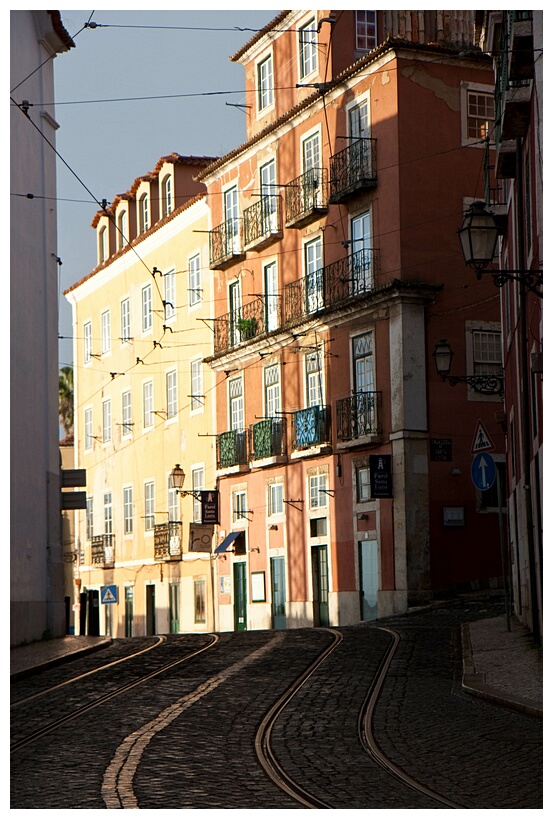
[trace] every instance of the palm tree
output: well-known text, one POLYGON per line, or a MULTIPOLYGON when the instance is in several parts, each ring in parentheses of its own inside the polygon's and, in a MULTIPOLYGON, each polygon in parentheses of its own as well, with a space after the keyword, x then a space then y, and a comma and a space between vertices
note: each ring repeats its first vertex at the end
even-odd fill
POLYGON ((59 380, 59 419, 66 436, 73 435, 73 368, 70 366, 65 366, 60 369, 59 380))

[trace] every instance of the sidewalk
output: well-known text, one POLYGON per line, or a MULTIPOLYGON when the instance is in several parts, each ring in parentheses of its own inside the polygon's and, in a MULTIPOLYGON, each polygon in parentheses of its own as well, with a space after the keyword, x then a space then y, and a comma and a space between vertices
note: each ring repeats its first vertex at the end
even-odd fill
POLYGON ((463 689, 471 694, 502 706, 518 710, 533 716, 543 718, 543 676, 542 651, 533 647, 531 633, 513 616, 510 621, 511 631, 507 631, 506 617, 498 617, 473 622, 462 627, 463 649, 463 689))
POLYGON ((15 680, 28 674, 34 670, 43 669, 59 664, 76 656, 89 653, 110 644, 113 638, 102 636, 97 637, 77 636, 67 636, 45 641, 40 641, 10 649, 10 679, 15 680))

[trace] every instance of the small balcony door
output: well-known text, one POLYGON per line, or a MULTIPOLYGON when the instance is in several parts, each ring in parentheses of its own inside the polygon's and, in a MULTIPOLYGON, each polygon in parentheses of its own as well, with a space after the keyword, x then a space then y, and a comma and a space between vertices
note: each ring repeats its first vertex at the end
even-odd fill
POLYGON ((268 332, 276 330, 279 324, 278 308, 279 304, 278 291, 278 278, 276 261, 264 266, 265 291, 266 311, 266 328, 268 332))
POLYGON ((316 133, 302 141, 303 191, 303 213, 312 209, 323 205, 321 170, 321 161, 320 138, 319 133, 316 133))
POLYGON ((370 259, 372 240, 371 215, 369 210, 352 219, 351 226, 352 252, 352 269, 351 274, 353 294, 367 292, 373 285, 372 267, 370 259))
POLYGON ((277 217, 276 178, 276 168, 275 161, 271 160, 260 168, 261 195, 262 199, 262 226, 264 234, 274 232, 278 230, 277 217))
POLYGON ((230 324, 229 329, 229 338, 232 345, 238 344, 241 340, 240 329, 241 307, 241 285, 239 280, 229 283, 229 309, 230 307, 229 320, 230 324))
POLYGON ((353 376, 353 393, 356 394, 374 391, 374 368, 372 344, 372 333, 366 333, 352 338, 353 376))
POLYGON ((323 279, 322 258, 322 241, 320 237, 312 241, 305 244, 304 250, 305 283, 306 289, 306 308, 308 313, 314 312, 321 309, 324 305, 323 279))
POLYGON ((239 211, 238 190, 236 186, 224 192, 224 208, 226 229, 227 247, 227 253, 240 253, 239 211))

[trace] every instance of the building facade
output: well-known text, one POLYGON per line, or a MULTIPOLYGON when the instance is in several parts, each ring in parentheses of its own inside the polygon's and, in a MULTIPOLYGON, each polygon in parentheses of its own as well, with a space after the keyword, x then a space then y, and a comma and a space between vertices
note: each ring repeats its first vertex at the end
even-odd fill
POLYGON ((232 58, 245 67, 248 141, 198 174, 207 187, 210 218, 209 265, 214 274, 214 348, 207 360, 216 377, 217 476, 222 520, 217 543, 219 626, 224 630, 348 624, 402 612, 439 594, 502 585, 499 519, 503 504, 492 491, 478 490, 471 477, 477 431, 482 428, 498 469, 504 470, 504 440, 495 415, 503 407, 499 395, 484 395, 465 381, 453 389, 436 371, 433 353, 443 338, 452 346, 459 375, 487 375, 502 370, 499 297, 491 281, 476 286, 464 264, 456 232, 467 203, 484 195, 485 137, 493 123, 494 80, 491 59, 474 48, 474 12, 316 11, 284 11, 232 58))
POLYGON ((65 293, 73 309, 75 393, 75 466, 86 469, 87 510, 77 514, 74 595, 76 633, 109 634, 116 637, 185 631, 210 631, 216 628, 213 596, 215 563, 211 558, 213 526, 201 529, 200 491, 215 488, 215 440, 205 433, 215 424, 213 376, 202 360, 212 348, 212 329, 207 319, 213 312, 213 294, 207 254, 208 212, 202 185, 193 178, 213 158, 172 155, 160 159, 152 172, 136 179, 132 187, 97 214, 93 222, 98 242, 98 267, 65 293), (184 496, 175 491, 171 475, 177 463, 185 472, 184 496))
POLYGON ((49 636, 58 637, 65 633, 62 550, 60 532, 60 460, 58 444, 58 288, 56 198, 56 158, 53 149, 58 125, 54 118, 54 58, 75 46, 64 28, 58 11, 10 11, 11 108, 10 117, 11 152, 10 157, 11 210, 10 216, 11 324, 13 335, 10 347, 10 406, 11 410, 10 521, 11 644, 16 645, 49 636))

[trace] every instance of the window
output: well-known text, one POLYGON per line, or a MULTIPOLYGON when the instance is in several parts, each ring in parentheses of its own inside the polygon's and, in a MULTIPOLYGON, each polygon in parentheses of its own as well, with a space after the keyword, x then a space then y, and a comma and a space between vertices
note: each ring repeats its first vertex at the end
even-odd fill
POLYGON ((92 356, 92 325, 90 321, 85 323, 83 327, 84 337, 84 363, 87 364, 91 362, 92 356))
POLYGON ((93 497, 87 497, 86 502, 86 535, 88 540, 91 540, 94 535, 93 518, 93 497))
POLYGON ((122 210, 118 217, 117 224, 118 228, 117 237, 117 244, 118 250, 122 250, 128 240, 128 218, 126 210, 122 210))
POLYGON ((283 483, 272 483, 268 485, 267 511, 269 517, 283 514, 283 483))
POLYGON ((178 410, 177 372, 176 370, 166 373, 167 412, 167 420, 176 417, 178 410))
POLYGON ((131 395, 131 391, 128 390, 122 393, 122 435, 125 436, 132 434, 132 416, 131 395))
POLYGON ((176 316, 176 282, 175 271, 171 270, 163 275, 164 289, 164 302, 165 320, 168 320, 176 316))
POLYGON ((99 260, 100 264, 106 261, 108 257, 108 231, 105 226, 100 229, 99 235, 99 260))
POLYGON ((144 483, 145 518, 145 531, 151 531, 154 529, 155 521, 155 485, 154 481, 144 483))
POLYGON ((124 487, 123 493, 124 509, 124 534, 132 534, 134 526, 133 505, 133 490, 132 485, 128 487, 124 487))
POLYGON ((142 289, 142 331, 147 332, 152 329, 152 287, 150 283, 142 289))
POLYGON ((104 493, 104 534, 113 534, 113 520, 112 497, 112 492, 104 493))
POLYGON ((365 392, 374 392, 374 386, 373 351, 372 348, 372 333, 366 333, 352 338, 353 385, 353 390, 354 394, 365 392))
POLYGON ((372 243, 371 236, 371 212, 367 211, 352 219, 351 224, 352 253, 351 262, 351 290, 352 294, 365 293, 371 289, 372 285, 371 247, 372 243))
POLYGON ((265 406, 265 415, 269 418, 280 417, 280 374, 278 365, 272 365, 264 369, 265 406))
POLYGON ((324 304, 323 272, 322 265, 322 239, 319 237, 304 245, 304 267, 305 271, 306 307, 308 312, 313 312, 323 308, 324 304))
POLYGON ((189 286, 188 290, 189 294, 189 306, 191 307, 200 303, 202 299, 201 280, 200 258, 200 254, 198 254, 189 259, 188 271, 189 275, 189 286))
POLYGON ((310 170, 319 169, 321 165, 320 136, 318 132, 313 134, 302 141, 302 160, 304 173, 310 170))
POLYGON ((244 430, 244 405, 242 387, 242 378, 240 377, 229 380, 229 405, 231 430, 244 430))
POLYGON ((191 378, 191 411, 193 412, 203 410, 203 383, 202 360, 199 359, 195 361, 192 361, 190 366, 191 378))
POLYGON ((319 351, 315 351, 307 354, 305 358, 306 372, 306 399, 307 407, 323 406, 322 369, 321 355, 319 351))
POLYGON ((154 425, 154 413, 153 390, 153 381, 148 381, 143 384, 143 424, 144 428, 148 428, 154 425))
POLYGON ((111 326, 110 311, 106 310, 101 315, 101 351, 102 355, 109 353, 111 349, 111 326))
POLYGON ((233 522, 241 521, 242 520, 247 519, 246 490, 241 490, 239 491, 233 492, 232 496, 233 512, 233 522))
POLYGON ((172 212, 173 208, 172 185, 172 178, 171 174, 167 174, 164 178, 162 182, 162 190, 163 212, 163 217, 168 216, 172 212))
POLYGON ((257 68, 258 88, 258 109, 261 111, 274 103, 273 77, 273 66, 272 55, 270 55, 259 63, 257 68))
POLYGON ((206 584, 205 579, 194 579, 194 592, 195 606, 194 623, 206 623, 206 584))
POLYGON ((278 276, 276 262, 272 262, 265 265, 263 269, 264 273, 266 312, 266 328, 268 332, 276 330, 279 325, 279 307, 278 276))
POLYGON ((473 370, 475 375, 494 375, 500 373, 502 366, 501 335, 500 332, 474 330, 472 334, 473 340, 473 370))
POLYGON ((130 298, 126 298, 121 301, 121 340, 123 343, 131 341, 130 314, 130 298))
MULTIPOLYGON (((194 492, 198 492, 204 488, 204 471, 203 467, 192 468, 191 477, 192 475, 192 488, 194 492)), ((194 496, 193 499, 193 522, 197 523, 201 523, 201 501, 194 496)))
POLYGON ((103 443, 111 441, 112 435, 112 428, 111 405, 111 399, 108 399, 103 402, 103 432, 102 439, 103 443))
POLYGON ((169 474, 168 479, 168 517, 169 521, 179 521, 180 517, 179 498, 178 491, 173 488, 171 474, 169 474))
POLYGON ((493 133, 495 118, 495 103, 493 93, 484 93, 469 89, 466 96, 467 114, 467 126, 466 135, 468 139, 481 140, 493 133))
POLYGON ((139 204, 139 232, 141 233, 149 229, 150 225, 149 204, 149 198, 147 193, 145 193, 140 197, 139 204))
POLYGON ((356 495, 358 503, 366 502, 370 500, 370 474, 369 467, 365 466, 356 468, 356 495))
POLYGON ((328 495, 326 494, 327 484, 327 473, 320 473, 309 476, 309 505, 311 509, 322 508, 327 506, 327 502, 328 495))
POLYGON ((300 79, 302 79, 317 69, 317 44, 316 40, 317 36, 316 23, 315 19, 311 19, 307 24, 300 28, 299 35, 300 76, 300 79))
POLYGON ((84 444, 85 446, 85 450, 91 449, 93 445, 92 443, 93 439, 92 432, 92 408, 86 408, 84 414, 84 420, 85 440, 84 444))
POLYGON ((232 344, 237 344, 241 339, 239 324, 239 320, 241 316, 241 286, 239 278, 238 280, 231 282, 228 287, 230 315, 230 335, 232 344))
POLYGON ((240 229, 239 210, 238 189, 236 186, 229 189, 224 192, 224 208, 226 228, 226 252, 240 252, 240 229))
POLYGON ((355 11, 356 19, 356 49, 364 51, 370 50, 376 47, 377 41, 376 11, 362 10, 355 11))

